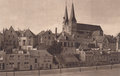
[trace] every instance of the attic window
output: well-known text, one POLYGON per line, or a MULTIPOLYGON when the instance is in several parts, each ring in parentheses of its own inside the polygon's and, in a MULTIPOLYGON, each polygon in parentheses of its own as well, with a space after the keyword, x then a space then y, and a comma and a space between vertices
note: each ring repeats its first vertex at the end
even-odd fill
POLYGON ((49 31, 48 34, 51 34, 49 31))

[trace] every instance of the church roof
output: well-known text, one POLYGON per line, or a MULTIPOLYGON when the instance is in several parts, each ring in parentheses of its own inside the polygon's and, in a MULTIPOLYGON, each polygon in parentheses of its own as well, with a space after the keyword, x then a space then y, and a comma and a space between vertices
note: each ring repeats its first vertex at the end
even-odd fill
POLYGON ((85 24, 81 23, 77 23, 77 30, 85 30, 94 31, 101 30, 102 32, 102 28, 101 27, 97 25, 85 24))

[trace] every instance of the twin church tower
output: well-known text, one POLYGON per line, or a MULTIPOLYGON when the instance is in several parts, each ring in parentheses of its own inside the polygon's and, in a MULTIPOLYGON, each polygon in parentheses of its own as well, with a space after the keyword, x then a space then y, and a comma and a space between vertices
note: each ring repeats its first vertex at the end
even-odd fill
POLYGON ((74 12, 74 4, 72 3, 71 14, 70 14, 70 18, 68 18, 68 11, 67 11, 67 6, 65 7, 65 14, 63 18, 64 20, 63 20, 63 31, 68 33, 71 34, 71 31, 70 31, 71 29, 70 28, 72 28, 72 25, 76 24, 77 21, 75 17, 75 12, 74 12), (71 26, 71 27, 70 27, 71 26))
POLYGON ((65 8, 65 14, 63 18, 63 32, 65 32, 71 35, 74 35, 72 34, 77 35, 75 34, 80 35, 87 33, 88 34, 93 33, 93 31, 99 31, 99 35, 103 35, 103 31, 101 27, 97 25, 85 24, 81 23, 77 23, 76 16, 75 18, 74 4, 72 3, 71 13, 70 14, 70 18, 68 18, 68 16, 67 5, 65 8))

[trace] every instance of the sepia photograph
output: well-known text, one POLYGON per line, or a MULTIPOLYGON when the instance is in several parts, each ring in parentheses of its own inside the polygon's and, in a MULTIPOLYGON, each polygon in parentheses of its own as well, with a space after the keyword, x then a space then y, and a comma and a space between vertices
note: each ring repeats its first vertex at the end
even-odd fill
POLYGON ((0 0, 0 76, 120 76, 120 0, 0 0))

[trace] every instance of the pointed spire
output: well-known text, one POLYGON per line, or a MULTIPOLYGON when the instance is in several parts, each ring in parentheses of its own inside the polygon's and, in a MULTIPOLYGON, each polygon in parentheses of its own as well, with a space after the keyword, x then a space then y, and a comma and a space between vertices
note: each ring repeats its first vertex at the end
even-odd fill
POLYGON ((64 22, 62 23, 67 24, 68 22, 68 15, 67 8, 67 4, 65 8, 65 13, 64 18, 63 16, 64 22))
POLYGON ((74 4, 72 3, 71 13, 70 18, 70 22, 75 22, 76 23, 77 22, 75 16, 74 8, 74 4))

